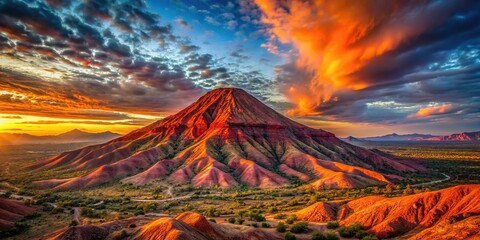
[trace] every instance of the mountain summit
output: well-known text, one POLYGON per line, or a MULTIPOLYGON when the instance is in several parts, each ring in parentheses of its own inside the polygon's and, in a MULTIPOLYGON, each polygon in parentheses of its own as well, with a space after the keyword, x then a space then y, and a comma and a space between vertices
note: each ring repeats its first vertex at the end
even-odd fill
POLYGON ((397 158, 379 151, 375 152, 343 142, 333 134, 319 129, 314 129, 293 121, 270 108, 243 90, 234 88, 222 88, 211 91, 180 112, 106 143, 60 154, 44 161, 34 167, 40 169, 65 168, 92 171, 84 176, 68 179, 55 179, 35 182, 45 187, 64 190, 92 186, 111 181, 119 181, 140 185, 155 181, 165 181, 175 184, 191 184, 196 187, 232 187, 242 185, 265 188, 278 187, 300 182, 315 188, 348 188, 379 184, 385 184, 402 177, 381 173, 386 172, 417 171, 424 168, 414 162, 397 158))

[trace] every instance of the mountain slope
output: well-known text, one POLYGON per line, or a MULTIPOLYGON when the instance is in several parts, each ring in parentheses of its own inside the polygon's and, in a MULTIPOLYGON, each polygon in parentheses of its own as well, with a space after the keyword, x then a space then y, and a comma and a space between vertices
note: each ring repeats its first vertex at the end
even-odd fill
POLYGON ((348 225, 359 223, 370 232, 381 238, 387 238, 405 234, 414 239, 442 239, 442 229, 455 229, 456 234, 465 233, 466 235, 458 239, 463 239, 474 235, 480 238, 480 226, 473 223, 479 223, 480 209, 480 202, 477 198, 480 194, 480 185, 462 185, 437 191, 421 193, 408 196, 390 198, 379 196, 370 196, 346 202, 321 202, 317 203, 297 212, 297 217, 302 220, 323 222, 331 220, 339 220, 341 224, 348 225))
POLYGON ((23 203, 15 200, 7 199, 0 198, 0 231, 10 229, 15 227, 15 222, 21 219, 25 216, 34 212, 35 209, 24 205, 23 203))
POLYGON ((109 132, 94 133, 84 132, 77 129, 61 134, 57 135, 42 136, 38 136, 27 134, 4 133, 0 133, 0 145, 9 145, 32 144, 40 144, 63 143, 86 142, 105 142, 120 137, 121 135, 115 133, 109 132))
POLYGON ((180 112, 104 144, 92 146, 60 154, 33 166, 38 169, 66 168, 79 170, 92 169, 89 174, 76 178, 39 181, 39 185, 60 190, 94 186, 113 180, 119 180, 135 184, 143 184, 159 179, 166 180, 175 184, 191 184, 196 187, 230 187, 243 185, 267 188, 287 185, 298 179, 316 188, 359 187, 374 184, 385 184, 398 177, 379 173, 383 171, 393 172, 422 170, 424 168, 414 162, 402 159, 388 158, 366 149, 351 145, 336 138, 334 134, 318 129, 313 129, 288 119, 262 103, 241 89, 225 88, 211 91, 180 112))

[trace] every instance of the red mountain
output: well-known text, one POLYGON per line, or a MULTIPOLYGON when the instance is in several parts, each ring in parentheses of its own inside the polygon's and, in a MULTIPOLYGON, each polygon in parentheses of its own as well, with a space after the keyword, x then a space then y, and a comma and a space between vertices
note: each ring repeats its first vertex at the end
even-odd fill
POLYGON ((416 171, 424 168, 414 162, 375 152, 349 144, 336 138, 334 134, 318 129, 308 127, 281 115, 241 89, 225 88, 211 91, 180 112, 104 144, 91 146, 57 155, 34 166, 39 169, 66 168, 80 170, 93 170, 88 174, 77 178, 45 180, 36 182, 44 187, 64 190, 88 187, 115 180, 141 185, 156 180, 165 180, 175 184, 191 184, 196 187, 229 187, 243 185, 265 188, 288 185, 295 180, 299 180, 316 188, 348 188, 387 183, 399 176, 381 174, 385 169, 389 172, 416 171))
POLYGON ((426 139, 426 140, 437 141, 480 141, 480 132, 462 132, 464 133, 453 134, 445 136, 442 136, 434 137, 426 139))

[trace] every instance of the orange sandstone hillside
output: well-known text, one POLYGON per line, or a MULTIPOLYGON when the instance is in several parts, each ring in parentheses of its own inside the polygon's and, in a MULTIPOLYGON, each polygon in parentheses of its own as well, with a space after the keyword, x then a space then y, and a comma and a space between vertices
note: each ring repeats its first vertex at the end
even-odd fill
POLYGON ((0 198, 0 231, 10 229, 14 227, 16 221, 21 220, 25 216, 34 212, 35 209, 24 205, 22 202, 14 200, 0 198))
POLYGON ((370 196, 346 202, 320 202, 310 206, 296 213, 297 217, 303 220, 321 222, 333 220, 338 220, 344 225, 359 223, 372 233, 382 238, 387 238, 402 235, 402 238, 419 239, 480 239, 480 185, 476 185, 462 185, 441 190, 400 197, 390 198, 378 196, 370 196))
POLYGON ((233 224, 217 224, 209 222, 201 214, 190 212, 186 212, 180 214, 173 218, 167 217, 160 218, 152 221, 144 217, 138 217, 127 219, 119 220, 99 225, 87 225, 63 228, 51 234, 45 239, 54 240, 68 240, 73 239, 77 240, 108 239, 127 239, 150 240, 162 239, 175 240, 221 240, 225 239, 248 240, 265 240, 263 239, 273 240, 282 239, 275 235, 261 229, 233 224))
POLYGON ((114 180, 140 185, 159 179, 168 181, 175 184, 191 184, 196 187, 210 187, 217 186, 226 188, 242 185, 264 188, 278 187, 290 184, 295 180, 299 180, 317 189, 328 188, 351 188, 377 184, 385 184, 400 177, 396 175, 386 175, 381 172, 421 171, 423 167, 412 161, 381 155, 375 152, 343 142, 333 134, 319 129, 314 129, 293 121, 275 111, 241 89, 224 88, 211 91, 180 112, 104 144, 96 145, 69 152, 63 153, 41 162, 32 167, 41 170, 59 168, 82 170, 92 170, 88 175, 69 179, 54 179, 35 182, 43 187, 64 190, 94 186, 114 180))
POLYGON ((226 239, 249 240, 260 240, 267 239, 271 240, 282 239, 275 235, 260 229, 249 227, 230 224, 217 224, 209 222, 201 214, 190 212, 185 212, 178 215, 174 218, 161 218, 145 225, 134 234, 132 234, 132 239, 144 240, 157 239, 188 240, 217 240, 226 239))

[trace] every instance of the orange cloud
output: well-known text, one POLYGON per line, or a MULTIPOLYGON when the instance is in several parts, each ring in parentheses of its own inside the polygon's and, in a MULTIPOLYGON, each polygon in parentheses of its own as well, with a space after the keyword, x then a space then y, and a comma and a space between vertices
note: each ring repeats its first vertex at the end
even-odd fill
MULTIPOLYGON (((417 36, 431 27, 440 24, 449 16, 450 12, 440 9, 434 4, 400 1, 361 1, 341 0, 331 1, 255 0, 263 14, 262 21, 268 26, 271 42, 279 41, 280 43, 293 45, 298 52, 298 58, 294 59, 297 68, 309 73, 312 79, 307 79, 307 84, 303 81, 299 81, 298 77, 292 76, 284 91, 287 95, 298 107, 289 113, 302 115, 317 114, 315 108, 325 102, 333 100, 336 92, 341 90, 354 91, 364 89, 371 84, 368 79, 360 79, 355 77, 355 73, 362 69, 372 59, 395 49, 402 43, 417 36)), ((272 49, 271 43, 265 45, 272 49)))
POLYGON ((437 115, 449 113, 453 111, 453 106, 450 104, 442 104, 444 105, 435 106, 431 106, 420 109, 416 114, 413 114, 408 116, 409 118, 426 117, 434 115, 437 115))

